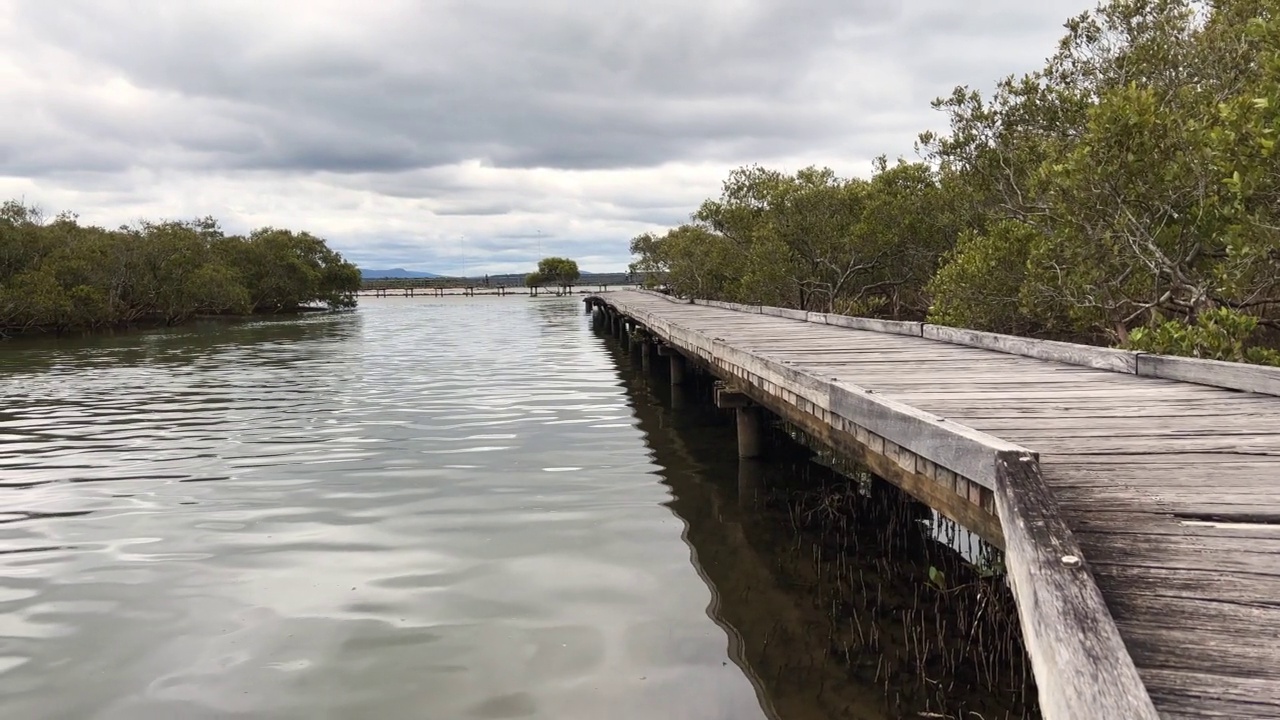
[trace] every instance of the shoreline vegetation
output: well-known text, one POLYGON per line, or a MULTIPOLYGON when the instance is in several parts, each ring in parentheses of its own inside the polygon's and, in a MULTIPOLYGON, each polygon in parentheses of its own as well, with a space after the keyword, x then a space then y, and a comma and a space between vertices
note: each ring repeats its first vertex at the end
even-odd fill
POLYGON ((61 335, 71 331, 181 324, 196 318, 300 313, 322 307, 333 309, 354 307, 361 281, 359 269, 310 233, 268 227, 255 230, 246 236, 226 235, 212 217, 188 221, 143 222, 113 230, 80 224, 75 214, 63 213, 49 221, 40 210, 13 200, 0 205, 0 338, 21 333, 46 332, 61 335))
POLYGON ((708 199, 679 228, 634 237, 632 272, 664 274, 669 291, 682 296, 900 319, 1204 358, 1280 365, 1280 159, 1276 152, 1280 106, 1280 0, 1106 0, 1095 10, 1070 19, 1056 51, 1039 71, 1001 80, 990 98, 963 86, 933 104, 949 118, 949 133, 923 132, 916 143, 917 162, 877 160, 870 179, 840 178, 831 169, 810 167, 791 174, 754 165, 731 172, 719 198, 708 199))

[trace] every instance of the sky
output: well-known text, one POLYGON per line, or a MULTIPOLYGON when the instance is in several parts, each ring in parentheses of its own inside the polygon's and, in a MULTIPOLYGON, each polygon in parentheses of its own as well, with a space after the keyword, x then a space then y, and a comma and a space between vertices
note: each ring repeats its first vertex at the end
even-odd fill
POLYGON ((75 211, 83 222, 111 227, 137 221, 215 216, 229 233, 269 226, 311 231, 363 268, 403 267, 452 275, 528 271, 545 255, 568 255, 587 271, 625 270, 632 236, 681 224, 738 166, 758 164, 790 171, 810 165, 829 166, 844 176, 867 176, 875 156, 915 158, 914 140, 923 129, 946 130, 946 119, 929 102, 960 84, 988 90, 999 77, 1035 70, 1053 50, 1066 19, 1094 6, 1078 0, 408 0, 0 0, 0 199, 20 199, 48 212, 75 211))

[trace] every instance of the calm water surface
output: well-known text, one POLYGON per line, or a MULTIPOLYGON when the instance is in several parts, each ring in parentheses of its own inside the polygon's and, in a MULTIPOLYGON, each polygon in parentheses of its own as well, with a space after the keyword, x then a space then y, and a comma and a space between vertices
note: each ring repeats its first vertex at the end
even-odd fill
POLYGON ((673 515, 614 365, 573 300, 473 299, 368 303, 359 313, 98 339, 0 345, 0 718, 23 718, 762 718, 754 687, 727 655, 727 633, 706 614, 712 594, 691 562, 681 520, 673 515))
POLYGON ((852 495, 823 495, 819 504, 795 505, 786 483, 811 481, 809 453, 752 467, 738 465, 728 418, 644 373, 620 346, 593 333, 577 299, 479 298, 366 300, 358 312, 63 340, 23 340, 0 344, 0 719, 380 718, 690 719, 955 717, 1017 717, 1022 707, 1008 696, 968 686, 1008 684, 994 671, 945 651, 945 667, 975 668, 975 677, 939 675, 932 638, 914 628, 946 624, 927 607, 957 595, 922 595, 921 567, 887 560, 920 534, 846 529, 885 525, 884 512, 853 522, 827 508, 864 503, 852 495), (796 533, 821 521, 814 541, 796 533))

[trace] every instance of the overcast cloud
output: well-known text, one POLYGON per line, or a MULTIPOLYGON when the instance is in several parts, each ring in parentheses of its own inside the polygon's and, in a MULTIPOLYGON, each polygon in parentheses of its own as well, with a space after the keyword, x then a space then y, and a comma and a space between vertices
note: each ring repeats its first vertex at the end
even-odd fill
POLYGON ((738 165, 759 163, 792 170, 813 163, 864 176, 876 154, 912 156, 916 133, 945 125, 928 103, 960 83, 988 89, 999 76, 1036 69, 1051 52, 1067 18, 1093 6, 1087 0, 799 0, 536 0, 0 0, 0 198, 23 198, 50 211, 73 209, 87 222, 112 226, 135 220, 213 215, 234 233, 269 224, 316 232, 362 267, 406 267, 445 273, 526 271, 541 253, 574 256, 585 270, 623 270, 632 235, 680 223, 738 165))

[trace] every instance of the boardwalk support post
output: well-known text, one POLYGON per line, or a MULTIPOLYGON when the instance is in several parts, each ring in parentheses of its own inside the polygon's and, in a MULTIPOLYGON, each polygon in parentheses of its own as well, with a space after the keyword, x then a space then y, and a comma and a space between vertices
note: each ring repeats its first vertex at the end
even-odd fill
POLYGON ((670 381, 671 385, 676 386, 684 384, 686 377, 686 362, 684 356, 677 350, 669 345, 663 344, 657 344, 657 355, 669 358, 670 376, 670 381))
POLYGON ((764 426, 761 407, 753 404, 746 394, 732 390, 722 385, 717 385, 715 392, 715 401, 718 407, 735 409, 738 446, 738 456, 743 459, 758 458, 763 454, 764 426))
POLYGON ((670 366, 670 381, 673 386, 679 386, 684 384, 686 379, 686 363, 684 357, 677 353, 672 353, 669 358, 670 366))
POLYGON ((684 385, 670 385, 670 396, 671 410, 678 411, 684 408, 687 403, 688 398, 688 394, 684 385))
POLYGON ((760 406, 747 406, 736 409, 736 420, 739 458, 746 459, 759 458, 763 452, 763 422, 760 406))

